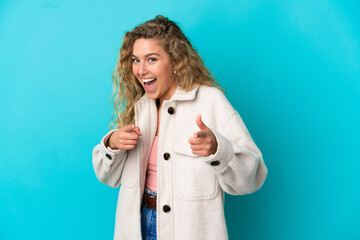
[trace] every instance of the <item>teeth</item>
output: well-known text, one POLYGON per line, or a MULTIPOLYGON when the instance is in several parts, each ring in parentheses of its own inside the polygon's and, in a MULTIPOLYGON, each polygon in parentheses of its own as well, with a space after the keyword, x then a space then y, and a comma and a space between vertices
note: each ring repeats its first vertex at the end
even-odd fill
POLYGON ((149 78, 147 79, 143 79, 141 80, 145 83, 150 82, 156 79, 157 78, 149 78))

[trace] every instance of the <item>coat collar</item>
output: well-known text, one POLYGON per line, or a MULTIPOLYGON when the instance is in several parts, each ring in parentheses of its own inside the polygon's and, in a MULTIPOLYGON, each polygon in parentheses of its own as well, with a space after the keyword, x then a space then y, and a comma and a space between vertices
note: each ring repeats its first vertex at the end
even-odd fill
MULTIPOLYGON (((199 85, 196 85, 192 90, 188 91, 186 91, 178 86, 176 90, 173 95, 169 101, 187 101, 195 99, 196 94, 199 88, 199 85)), ((146 101, 152 100, 147 97, 146 93, 144 93, 144 95, 138 100, 141 101, 148 100, 146 101)))
POLYGON ((182 89, 178 86, 175 92, 171 98, 170 101, 181 101, 194 100, 197 92, 199 88, 199 87, 197 84, 192 90, 188 91, 186 91, 182 89))

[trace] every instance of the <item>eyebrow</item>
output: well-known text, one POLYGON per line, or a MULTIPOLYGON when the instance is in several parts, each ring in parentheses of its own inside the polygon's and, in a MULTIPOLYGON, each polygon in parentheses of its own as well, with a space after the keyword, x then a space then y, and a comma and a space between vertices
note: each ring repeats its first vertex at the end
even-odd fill
MULTIPOLYGON (((155 53, 149 53, 145 55, 145 58, 150 57, 148 56, 154 55, 161 56, 159 54, 155 53)), ((139 58, 133 54, 132 53, 132 57, 139 58)))

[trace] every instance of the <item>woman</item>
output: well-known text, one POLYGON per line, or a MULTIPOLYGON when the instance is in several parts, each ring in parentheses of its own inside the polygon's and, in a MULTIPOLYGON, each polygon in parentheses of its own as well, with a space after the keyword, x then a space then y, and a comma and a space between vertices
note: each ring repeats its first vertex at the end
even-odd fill
POLYGON ((224 192, 235 195, 251 193, 259 189, 266 178, 267 170, 260 152, 253 141, 242 120, 223 94, 220 88, 187 38, 176 24, 163 16, 157 16, 125 34, 113 78, 114 88, 115 129, 109 132, 93 150, 93 164, 97 178, 103 183, 113 187, 120 187, 117 207, 114 239, 187 239, 228 239, 223 208, 224 192))

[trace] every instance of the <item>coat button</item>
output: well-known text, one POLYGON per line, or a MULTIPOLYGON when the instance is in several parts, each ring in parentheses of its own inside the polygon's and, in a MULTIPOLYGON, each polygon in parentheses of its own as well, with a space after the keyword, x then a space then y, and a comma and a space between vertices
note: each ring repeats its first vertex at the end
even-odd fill
POLYGON ((169 207, 171 206, 165 205, 163 206, 163 210, 165 213, 170 212, 171 208, 169 207))
POLYGON ((169 107, 168 109, 168 113, 172 115, 173 113, 174 115, 175 109, 173 107, 169 107))
POLYGON ((211 166, 217 166, 221 163, 218 161, 213 161, 209 164, 211 164, 211 166))
POLYGON ((111 155, 107 154, 105 155, 109 160, 113 160, 112 159, 111 155))
POLYGON ((169 160, 170 158, 170 154, 167 152, 163 154, 163 156, 165 160, 169 160))

